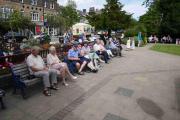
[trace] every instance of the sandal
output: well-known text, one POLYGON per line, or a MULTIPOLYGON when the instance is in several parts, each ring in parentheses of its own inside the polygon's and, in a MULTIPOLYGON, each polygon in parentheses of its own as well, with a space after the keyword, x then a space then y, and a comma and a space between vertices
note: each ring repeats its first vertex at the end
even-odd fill
POLYGON ((99 71, 95 69, 94 69, 92 70, 91 71, 91 72, 96 73, 99 71))
POLYGON ((55 86, 51 86, 50 89, 57 90, 59 90, 59 88, 55 86))
POLYGON ((61 83, 65 86, 67 86, 70 85, 65 82, 61 83))
POLYGON ((51 94, 49 90, 44 90, 43 93, 45 96, 51 96, 51 94))
POLYGON ((70 78, 73 80, 76 80, 77 78, 78 77, 74 76, 70 78))
POLYGON ((82 72, 78 72, 79 75, 84 75, 84 73, 82 72))

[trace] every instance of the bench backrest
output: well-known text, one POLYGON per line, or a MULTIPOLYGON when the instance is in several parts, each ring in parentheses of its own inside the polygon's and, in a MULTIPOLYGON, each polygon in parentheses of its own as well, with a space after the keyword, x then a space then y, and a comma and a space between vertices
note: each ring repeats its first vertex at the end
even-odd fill
POLYGON ((11 67, 12 73, 13 78, 15 76, 20 76, 21 80, 23 80, 27 79, 30 75, 27 64, 25 63, 20 64, 14 65, 11 67))

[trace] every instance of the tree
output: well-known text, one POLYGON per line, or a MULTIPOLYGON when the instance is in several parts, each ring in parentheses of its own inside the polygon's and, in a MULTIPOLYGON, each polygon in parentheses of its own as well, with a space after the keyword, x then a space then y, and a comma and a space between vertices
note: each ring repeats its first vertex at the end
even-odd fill
POLYGON ((110 34, 111 30, 115 30, 115 31, 120 29, 124 29, 129 27, 131 20, 131 14, 127 14, 126 12, 122 10, 123 6, 120 2, 117 1, 119 0, 106 0, 107 4, 105 6, 104 4, 104 9, 102 9, 102 12, 100 14, 94 13, 93 12, 88 14, 87 18, 89 21, 91 25, 95 26, 96 29, 100 29, 103 30, 101 29, 108 30, 110 34))
POLYGON ((140 22, 145 23, 145 24, 149 32, 149 27, 151 32, 152 30, 153 29, 148 26, 154 26, 155 31, 156 29, 157 34, 161 35, 165 35, 169 34, 175 37, 179 37, 180 33, 180 17, 179 13, 180 9, 180 1, 178 0, 147 0, 144 2, 149 8, 149 9, 145 15, 141 16, 140 21, 140 22), (156 23, 153 22, 155 21, 156 23), (148 23, 150 24, 147 24, 148 23), (157 24, 159 25, 156 25, 157 24))
POLYGON ((5 19, 1 17, 0 28, 1 31, 0 31, 2 35, 10 30, 15 31, 17 31, 21 29, 28 29, 26 28, 30 29, 34 27, 35 26, 34 23, 31 22, 30 18, 27 17, 22 15, 20 12, 16 11, 12 12, 14 13, 11 13, 9 17, 5 19))
POLYGON ((157 11, 157 6, 153 4, 153 6, 152 4, 150 8, 149 6, 148 12, 142 16, 140 17, 139 22, 143 24, 144 24, 145 28, 146 27, 148 35, 155 34, 156 34, 160 31, 159 30, 161 23, 161 17, 160 12, 157 11))
POLYGON ((74 23, 75 25, 75 23, 80 21, 80 17, 77 12, 75 8, 70 5, 68 5, 66 6, 61 8, 60 14, 61 14, 65 21, 65 26, 66 30, 70 28, 70 26, 71 28, 74 23))
POLYGON ((51 28, 57 28, 61 31, 63 31, 65 28, 65 20, 59 12, 57 15, 52 15, 48 14, 46 17, 47 21, 48 24, 46 25, 51 28))
POLYGON ((79 22, 80 18, 76 10, 76 3, 72 0, 68 0, 67 5, 65 6, 59 6, 58 9, 58 13, 56 15, 52 15, 48 14, 46 16, 47 22, 47 26, 51 28, 58 28, 61 32, 69 29, 74 24, 77 22, 79 22))

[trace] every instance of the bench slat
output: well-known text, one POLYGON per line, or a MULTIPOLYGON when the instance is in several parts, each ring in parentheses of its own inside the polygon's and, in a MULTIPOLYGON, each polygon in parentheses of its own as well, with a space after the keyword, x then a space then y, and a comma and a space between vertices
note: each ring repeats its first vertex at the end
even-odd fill
POLYGON ((25 63, 21 63, 23 64, 17 64, 12 66, 12 67, 16 67, 27 66, 27 64, 25 63))
POLYGON ((41 79, 39 78, 28 79, 28 78, 30 75, 27 64, 25 63, 21 63, 23 64, 19 64, 12 66, 12 70, 14 75, 20 75, 20 80, 24 82, 25 84, 25 85, 29 86, 35 84, 37 80, 38 81, 41 79))
POLYGON ((30 86, 35 84, 39 82, 40 80, 41 82, 41 78, 33 78, 35 79, 27 80, 29 79, 22 81, 24 82, 26 86, 30 86))
POLYGON ((26 65, 22 65, 20 66, 13 66, 12 68, 13 70, 17 70, 27 68, 29 67, 26 65))
POLYGON ((18 73, 22 74, 27 73, 25 74, 29 74, 29 72, 27 68, 25 68, 23 69, 18 70, 14 71, 13 69, 14 74, 18 74, 18 73))

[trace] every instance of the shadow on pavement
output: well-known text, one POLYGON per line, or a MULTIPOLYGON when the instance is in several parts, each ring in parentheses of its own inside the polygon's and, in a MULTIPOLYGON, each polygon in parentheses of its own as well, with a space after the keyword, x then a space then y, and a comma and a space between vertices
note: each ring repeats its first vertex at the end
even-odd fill
POLYGON ((174 82, 175 84, 175 91, 177 103, 177 109, 179 113, 180 111, 180 78, 176 78, 174 82))
POLYGON ((138 98, 137 101, 138 105, 141 107, 144 112, 156 118, 161 120, 162 116, 164 115, 164 111, 153 101, 149 99, 141 97, 142 98, 138 98))

